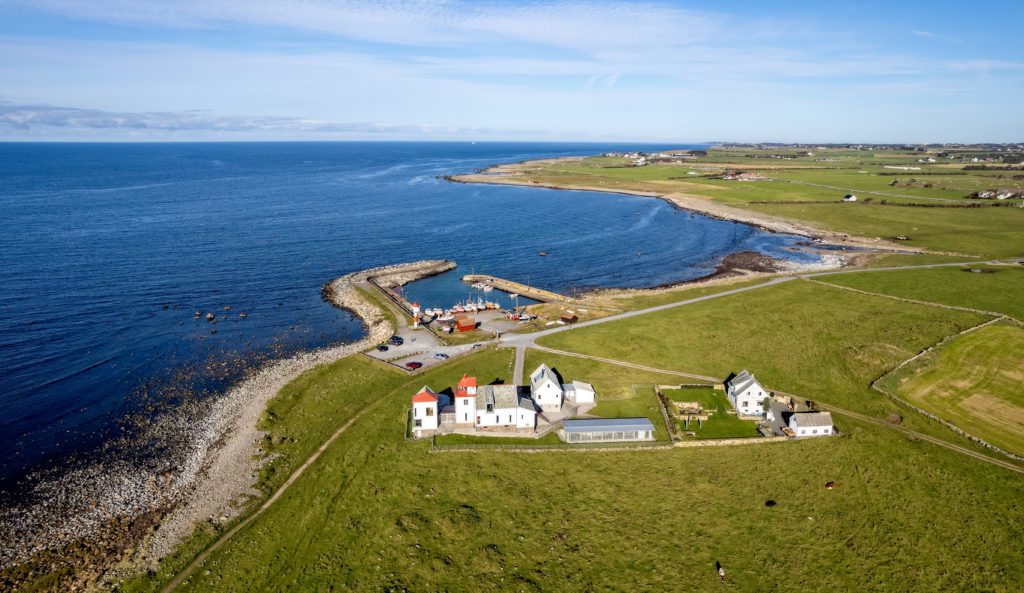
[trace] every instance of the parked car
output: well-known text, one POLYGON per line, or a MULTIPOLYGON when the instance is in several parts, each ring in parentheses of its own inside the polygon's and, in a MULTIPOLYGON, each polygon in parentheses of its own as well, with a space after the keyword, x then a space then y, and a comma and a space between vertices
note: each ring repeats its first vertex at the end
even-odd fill
POLYGON ((475 343, 471 348, 471 349, 475 349, 480 348, 484 345, 480 343, 475 343))
POLYGON ((405 362, 405 367, 410 370, 416 370, 422 367, 424 365, 420 362, 415 361, 411 361, 406 363, 405 362))
POLYGON ((383 345, 377 345, 376 349, 381 352, 385 352, 389 350, 389 346, 381 344, 383 345))
POLYGON ((442 360, 448 360, 450 356, 444 353, 436 353, 434 356, 435 359, 442 360))
POLYGON ((389 340, 390 345, 399 346, 403 344, 404 344, 404 339, 399 336, 392 336, 389 340))

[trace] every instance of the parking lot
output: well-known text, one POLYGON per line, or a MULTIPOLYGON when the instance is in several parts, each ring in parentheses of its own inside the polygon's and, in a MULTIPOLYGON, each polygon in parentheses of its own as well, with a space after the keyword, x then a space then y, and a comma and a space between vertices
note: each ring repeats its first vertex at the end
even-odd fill
POLYGON ((421 328, 415 330, 404 326, 397 329, 396 335, 402 338, 404 342, 400 345, 387 344, 387 350, 382 352, 376 349, 370 350, 366 354, 374 358, 405 368, 406 363, 413 362, 418 362, 422 364, 422 368, 429 368, 441 363, 446 359, 437 359, 436 354, 443 354, 449 357, 454 357, 480 346, 484 342, 451 346, 445 345, 427 329, 421 328))

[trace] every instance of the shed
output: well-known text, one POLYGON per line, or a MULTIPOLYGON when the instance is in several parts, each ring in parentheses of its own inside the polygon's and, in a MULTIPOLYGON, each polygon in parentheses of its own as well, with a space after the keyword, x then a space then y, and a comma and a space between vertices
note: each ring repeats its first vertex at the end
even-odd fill
POLYGON ((561 315, 561 321, 571 324, 578 321, 578 317, 575 313, 567 311, 561 315))
POLYGON ((571 443, 606 442, 647 441, 654 441, 654 426, 648 418, 615 418, 613 419, 571 419, 563 421, 563 431, 566 442, 571 443))
POLYGON ((475 330, 477 326, 477 323, 475 319, 468 317, 463 317, 456 320, 456 329, 460 332, 465 332, 475 330))
POLYGON ((857 201, 857 197, 853 194, 848 194, 843 197, 843 201, 846 202, 855 202, 857 201))

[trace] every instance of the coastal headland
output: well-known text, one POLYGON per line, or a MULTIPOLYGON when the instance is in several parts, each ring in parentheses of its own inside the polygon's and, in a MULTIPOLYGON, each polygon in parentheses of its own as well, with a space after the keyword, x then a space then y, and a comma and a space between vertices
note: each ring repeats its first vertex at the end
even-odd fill
POLYGON ((323 300, 360 318, 367 334, 357 342, 327 347, 281 359, 258 368, 220 397, 199 422, 178 422, 173 419, 161 420, 180 432, 174 441, 189 444, 177 454, 175 473, 131 481, 118 476, 95 476, 89 491, 58 491, 32 509, 32 522, 25 521, 27 511, 14 509, 3 521, 3 552, 0 558, 0 582, 16 587, 40 574, 60 575, 57 580, 65 585, 99 586, 97 579, 149 569, 181 543, 200 523, 225 524, 233 520, 258 493, 256 486, 260 470, 270 459, 264 454, 265 433, 257 427, 269 401, 287 384, 316 366, 329 364, 385 341, 395 329, 385 312, 356 288, 372 279, 394 287, 453 269, 456 263, 445 260, 427 260, 383 266, 347 274, 323 285, 323 300), (148 485, 140 496, 130 491, 139 480, 148 485), (74 575, 72 580, 59 580, 74 575))
POLYGON ((479 172, 448 176, 447 180, 459 183, 473 183, 509 185, 578 191, 604 192, 624 194, 661 199, 678 208, 718 219, 747 224, 771 232, 802 235, 830 245, 910 253, 922 253, 926 250, 884 239, 860 236, 828 230, 790 219, 786 219, 722 204, 700 196, 676 192, 656 192, 622 187, 610 188, 606 186, 582 184, 539 179, 532 174, 541 167, 582 161, 586 157, 560 157, 551 159, 541 159, 512 164, 495 165, 479 172))

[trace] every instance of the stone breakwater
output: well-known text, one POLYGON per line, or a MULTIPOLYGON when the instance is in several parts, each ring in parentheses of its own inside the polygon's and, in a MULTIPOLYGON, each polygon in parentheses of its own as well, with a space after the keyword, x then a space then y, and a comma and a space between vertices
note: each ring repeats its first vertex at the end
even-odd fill
MULTIPOLYGON (((134 531, 136 539, 147 539, 128 558, 134 567, 153 567, 202 521, 225 521, 238 514, 250 497, 259 494, 254 488, 260 466, 268 460, 260 456, 263 433, 255 427, 268 402, 284 385, 311 369, 368 349, 388 338, 394 329, 381 310, 354 287, 374 277, 401 284, 449 270, 456 264, 441 259, 379 267, 342 276, 323 286, 324 300, 361 318, 366 328, 366 337, 354 343, 327 347, 276 361, 259 368, 212 402, 190 404, 156 419, 152 431, 174 445, 173 458, 160 468, 138 468, 126 463, 102 464, 71 472, 34 490, 25 502, 0 508, 0 569, 9 569, 37 557, 63 555, 58 550, 94 538, 117 523, 138 524, 137 518, 156 515, 148 525, 160 525, 147 536, 134 531)), ((74 568, 78 582, 96 581, 103 571, 127 558, 111 546, 95 551, 120 556, 99 561, 82 557, 74 568)), ((37 574, 55 566, 52 557, 33 571, 37 574)), ((141 542, 117 542, 129 550, 141 542)))

